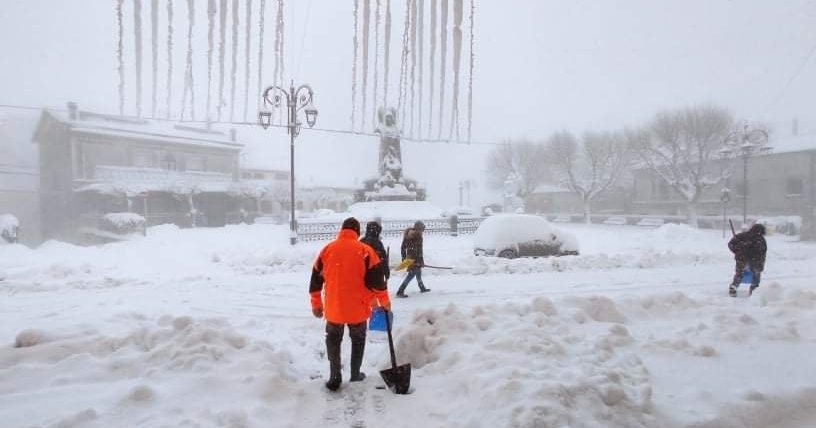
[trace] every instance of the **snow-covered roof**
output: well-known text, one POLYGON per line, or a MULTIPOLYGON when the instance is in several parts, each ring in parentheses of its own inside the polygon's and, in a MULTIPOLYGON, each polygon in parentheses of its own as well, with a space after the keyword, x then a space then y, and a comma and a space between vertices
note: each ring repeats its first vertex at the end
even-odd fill
POLYGON ((197 124, 188 124, 169 121, 124 117, 79 111, 77 120, 71 120, 68 113, 64 111, 45 109, 47 113, 56 120, 65 125, 73 132, 127 138, 141 139, 171 144, 189 145, 234 150, 240 150, 243 145, 231 139, 229 130, 216 129, 197 124))
POLYGON ((799 135, 791 135, 778 137, 771 135, 768 145, 772 148, 769 154, 780 153, 787 153, 803 151, 812 151, 816 150, 816 134, 801 134, 799 135))

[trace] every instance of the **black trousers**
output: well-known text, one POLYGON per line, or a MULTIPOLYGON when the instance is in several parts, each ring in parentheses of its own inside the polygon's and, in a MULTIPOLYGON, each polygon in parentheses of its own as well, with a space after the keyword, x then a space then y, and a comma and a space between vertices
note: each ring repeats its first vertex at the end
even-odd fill
MULTIPOLYGON (((327 355, 330 365, 330 377, 340 379, 341 375, 341 358, 340 353, 344 330, 346 324, 339 324, 327 321, 326 326, 326 341, 327 355)), ((352 377, 358 376, 362 362, 366 338, 367 326, 367 321, 356 324, 348 324, 349 336, 351 340, 352 347, 351 352, 351 369, 352 377)))
POLYGON ((761 278, 761 272, 755 269, 746 261, 741 260, 737 260, 735 264, 735 273, 730 289, 736 289, 739 285, 742 278, 743 272, 747 266, 751 270, 752 276, 751 288, 756 289, 759 285, 761 278))

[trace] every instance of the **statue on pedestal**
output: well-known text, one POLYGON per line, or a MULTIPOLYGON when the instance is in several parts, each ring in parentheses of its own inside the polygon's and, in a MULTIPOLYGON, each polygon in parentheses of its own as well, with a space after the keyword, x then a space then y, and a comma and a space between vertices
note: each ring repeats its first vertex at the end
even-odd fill
POLYGON ((418 187, 416 181, 403 177, 403 165, 401 153, 401 131, 398 125, 396 109, 392 107, 386 108, 381 107, 378 111, 378 124, 375 131, 380 137, 378 164, 378 177, 364 181, 364 188, 355 192, 355 200, 359 202, 364 201, 403 200, 425 200, 425 190, 418 187))

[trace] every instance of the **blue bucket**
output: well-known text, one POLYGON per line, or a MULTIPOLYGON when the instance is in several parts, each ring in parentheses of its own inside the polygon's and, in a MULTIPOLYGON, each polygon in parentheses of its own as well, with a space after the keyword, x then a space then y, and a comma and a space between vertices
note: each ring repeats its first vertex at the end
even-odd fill
MULTIPOLYGON (((373 310, 369 320, 369 324, 368 329, 374 331, 387 331, 386 313, 381 307, 377 307, 373 309, 373 310)), ((389 313, 389 319, 393 326, 393 313, 389 313)))
POLYGON ((752 271, 750 267, 746 267, 743 272, 742 274, 741 283, 746 284, 752 283, 753 275, 752 271))

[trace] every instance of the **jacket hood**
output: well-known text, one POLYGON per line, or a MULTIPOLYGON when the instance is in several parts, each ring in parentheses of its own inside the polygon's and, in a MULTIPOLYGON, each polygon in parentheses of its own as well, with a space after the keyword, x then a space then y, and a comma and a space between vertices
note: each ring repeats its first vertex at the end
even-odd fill
POLYGON ((379 223, 372 221, 367 223, 366 227, 365 236, 378 237, 380 236, 382 229, 382 228, 379 223))
POLYGON ((766 229, 764 225, 762 224, 757 223, 752 226, 749 230, 750 233, 764 236, 766 233, 766 229))

